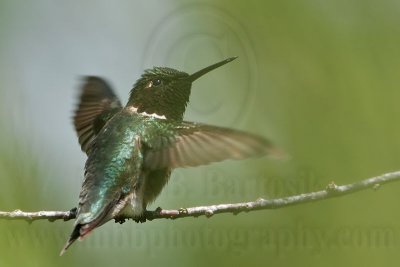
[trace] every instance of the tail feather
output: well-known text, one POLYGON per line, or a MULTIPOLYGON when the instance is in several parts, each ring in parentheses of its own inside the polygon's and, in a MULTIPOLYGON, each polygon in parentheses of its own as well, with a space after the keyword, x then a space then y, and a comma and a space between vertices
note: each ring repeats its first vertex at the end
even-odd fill
POLYGON ((76 224, 71 235, 69 239, 60 253, 61 257, 71 245, 78 239, 82 239, 90 233, 95 228, 100 226, 109 220, 107 216, 108 213, 104 212, 103 215, 100 216, 96 219, 88 223, 84 224, 80 224, 80 223, 76 224))
MULTIPOLYGON (((78 238, 81 239, 88 235, 93 229, 102 225, 114 217, 113 213, 118 214, 129 199, 129 197, 125 197, 121 202, 119 196, 108 204, 97 217, 93 220, 87 223, 80 223, 76 224, 70 237, 61 251, 59 256, 62 256, 66 251, 78 238), (117 206, 116 204, 117 202, 120 202, 117 206)), ((78 217, 79 213, 77 216, 78 217)))
POLYGON ((69 239, 63 248, 60 253, 60 256, 62 256, 71 245, 80 237, 81 237, 81 233, 80 232, 82 226, 83 225, 80 224, 76 225, 69 239))

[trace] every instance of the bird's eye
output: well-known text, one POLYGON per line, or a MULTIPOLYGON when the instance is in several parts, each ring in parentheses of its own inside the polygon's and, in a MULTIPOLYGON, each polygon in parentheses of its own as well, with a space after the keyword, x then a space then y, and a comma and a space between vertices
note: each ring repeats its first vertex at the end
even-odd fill
POLYGON ((153 80, 152 81, 152 86, 156 87, 162 84, 162 83, 161 79, 155 79, 153 80))
POLYGON ((150 88, 157 87, 161 85, 162 85, 163 81, 160 79, 152 79, 154 80, 150 80, 145 87, 146 88, 150 88))

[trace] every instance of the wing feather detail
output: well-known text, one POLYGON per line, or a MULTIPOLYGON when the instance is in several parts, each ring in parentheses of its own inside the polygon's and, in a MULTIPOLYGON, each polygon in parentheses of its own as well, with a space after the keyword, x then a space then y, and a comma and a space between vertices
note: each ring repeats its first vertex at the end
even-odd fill
POLYGON ((259 136, 241 131, 226 128, 187 122, 176 125, 173 131, 166 135, 161 134, 151 140, 148 145, 149 149, 146 151, 144 162, 146 167, 153 169, 188 167, 198 166, 230 159, 242 159, 267 155, 277 155, 280 151, 268 140, 259 136))
POLYGON ((92 76, 89 76, 84 78, 84 83, 81 88, 81 93, 78 106, 73 117, 73 121, 82 150, 88 154, 92 143, 97 134, 105 124, 114 114, 122 109, 121 103, 107 82, 101 78, 92 76))

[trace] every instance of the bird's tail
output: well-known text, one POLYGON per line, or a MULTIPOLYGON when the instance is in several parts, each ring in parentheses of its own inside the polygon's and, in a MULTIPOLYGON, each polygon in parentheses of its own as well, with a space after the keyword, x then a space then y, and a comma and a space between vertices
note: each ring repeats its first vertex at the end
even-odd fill
POLYGON ((62 256, 66 251, 81 235, 80 231, 82 226, 81 224, 77 224, 74 229, 69 239, 63 248, 60 253, 60 256, 62 256))
POLYGON ((114 211, 117 215, 121 209, 125 206, 127 199, 116 207, 115 208, 115 204, 120 200, 117 197, 115 200, 109 203, 95 219, 87 223, 80 223, 76 224, 72 233, 69 239, 60 253, 61 257, 71 245, 79 238, 80 240, 87 236, 94 229, 102 225, 108 221, 112 218, 112 214, 114 211))

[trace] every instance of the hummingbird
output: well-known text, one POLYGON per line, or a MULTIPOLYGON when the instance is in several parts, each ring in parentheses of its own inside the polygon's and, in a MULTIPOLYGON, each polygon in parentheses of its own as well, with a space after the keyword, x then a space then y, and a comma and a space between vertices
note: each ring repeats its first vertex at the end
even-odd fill
POLYGON ((176 168, 199 166, 228 159, 238 159, 273 154, 276 150, 273 144, 263 137, 233 129, 192 122, 182 121, 190 96, 192 83, 205 74, 236 59, 236 57, 231 57, 202 69, 192 74, 165 67, 156 67, 146 70, 134 85, 127 103, 124 107, 108 83, 102 78, 93 76, 85 77, 81 90, 80 101, 75 112, 73 120, 81 148, 87 155, 83 182, 79 197, 79 201, 73 231, 60 254, 61 256, 75 240, 83 238, 96 228, 113 219, 124 218, 143 218, 147 205, 154 201, 168 181, 172 170, 176 168))

